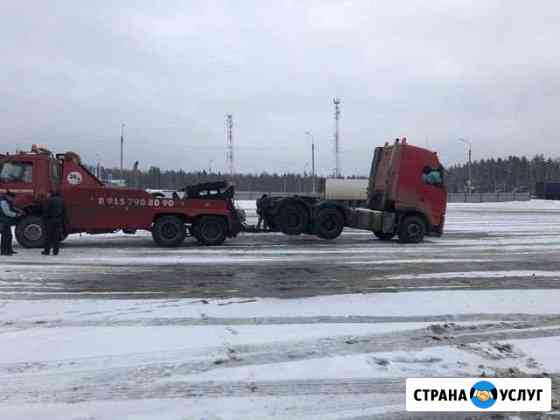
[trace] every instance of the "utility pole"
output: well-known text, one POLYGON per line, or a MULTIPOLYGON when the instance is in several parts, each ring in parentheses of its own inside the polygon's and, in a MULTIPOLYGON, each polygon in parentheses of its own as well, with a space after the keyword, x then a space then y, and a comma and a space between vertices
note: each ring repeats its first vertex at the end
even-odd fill
POLYGON ((472 145, 470 141, 466 140, 463 138, 459 138, 458 140, 463 143, 468 147, 468 196, 470 197, 472 193, 472 145))
POLYGON ((233 139, 233 118, 232 114, 227 114, 226 118, 227 138, 227 160, 229 168, 230 175, 230 179, 233 183, 234 166, 234 162, 233 139))
POLYGON ((124 139, 124 130, 125 124, 121 122, 121 128, 120 147, 120 173, 121 179, 125 180, 124 179, 124 168, 123 159, 124 139))
POLYGON ((98 179, 101 179, 101 169, 100 156, 97 152, 96 155, 96 162, 97 160, 96 167, 96 172, 95 174, 98 179))
POLYGON ((311 172, 312 178, 312 191, 314 195, 316 192, 316 182, 315 161, 315 147, 314 138, 313 134, 309 131, 308 131, 304 133, 311 137, 311 141, 312 167, 312 174, 311 172))
POLYGON ((340 113, 340 109, 339 104, 340 106, 341 100, 335 97, 333 100, 335 107, 335 133, 334 137, 335 143, 335 169, 334 174, 335 178, 340 177, 340 165, 339 134, 339 127, 340 113))

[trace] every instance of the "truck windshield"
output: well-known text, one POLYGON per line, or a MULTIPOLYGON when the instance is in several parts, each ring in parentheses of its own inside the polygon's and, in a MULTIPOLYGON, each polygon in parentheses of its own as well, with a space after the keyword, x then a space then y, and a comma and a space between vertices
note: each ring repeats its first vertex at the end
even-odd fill
POLYGON ((0 182, 6 183, 8 182, 12 182, 31 183, 33 176, 33 167, 32 163, 20 162, 4 162, 0 164, 0 182))

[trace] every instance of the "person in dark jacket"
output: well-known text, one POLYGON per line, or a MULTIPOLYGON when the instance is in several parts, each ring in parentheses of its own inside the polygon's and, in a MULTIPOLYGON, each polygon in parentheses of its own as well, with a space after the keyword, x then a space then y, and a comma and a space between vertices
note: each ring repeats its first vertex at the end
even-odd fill
POLYGON ((261 229, 260 228, 262 224, 265 231, 267 228, 266 214, 270 205, 269 203, 268 196, 267 194, 263 194, 258 200, 257 198, 257 214, 258 216, 257 229, 261 229))
POLYGON ((64 203, 62 198, 58 193, 54 193, 43 203, 43 213, 46 232, 46 238, 44 250, 41 254, 46 255, 50 255, 51 248, 54 256, 59 254, 59 245, 61 238, 66 212, 64 203))
POLYGON ((1 232, 0 255, 6 256, 10 256, 16 253, 13 249, 13 239, 11 229, 12 226, 16 224, 18 218, 22 213, 22 212, 14 208, 14 204, 15 194, 8 191, 4 194, 0 194, 0 230, 1 232))

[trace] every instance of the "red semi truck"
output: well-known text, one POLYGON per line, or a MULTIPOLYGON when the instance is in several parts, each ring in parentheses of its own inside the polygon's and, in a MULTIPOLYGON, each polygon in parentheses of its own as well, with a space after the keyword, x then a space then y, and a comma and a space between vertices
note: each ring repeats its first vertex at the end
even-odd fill
POLYGON ((333 239, 339 236, 345 227, 372 231, 380 240, 390 240, 397 234, 401 242, 410 243, 422 242, 425 235, 440 236, 443 232, 447 202, 447 192, 443 180, 443 168, 435 152, 408 144, 404 139, 375 149, 368 182, 366 208, 356 208, 335 200, 323 200, 316 197, 295 196, 285 197, 264 197, 259 200, 257 209, 270 229, 290 235, 297 235, 303 233, 314 234, 326 239, 333 239))
POLYGON ((235 237, 242 228, 242 222, 233 202, 233 187, 225 183, 202 184, 188 187, 168 198, 142 190, 106 186, 82 164, 78 155, 72 152, 54 155, 46 149, 35 146, 28 152, 19 152, 13 155, 0 155, 0 192, 11 191, 16 194, 16 207, 24 210, 26 215, 20 219, 16 227, 16 238, 22 247, 31 248, 43 247, 45 238, 41 202, 48 194, 57 191, 63 196, 67 211, 64 235, 83 232, 93 234, 114 232, 120 230, 130 234, 140 229, 151 231, 153 238, 158 245, 167 247, 180 246, 189 232, 202 243, 208 245, 219 245, 228 237, 235 237))
MULTIPOLYGON (((168 247, 179 246, 189 234, 205 245, 219 245, 228 237, 234 237, 241 231, 255 232, 260 230, 244 225, 244 214, 234 208, 234 187, 223 181, 189 186, 167 197, 141 190, 106 186, 82 164, 78 155, 72 152, 54 155, 46 149, 34 146, 30 152, 19 152, 13 155, 0 155, 0 192, 11 191, 16 193, 16 206, 26 212, 16 225, 16 237, 21 246, 29 248, 42 247, 45 239, 41 202, 48 194, 57 191, 61 193, 67 208, 64 236, 75 233, 111 233, 120 230, 130 234, 140 229, 150 231, 157 245, 168 247)), ((443 182, 443 170, 435 152, 410 145, 404 140, 376 148, 370 172, 366 208, 355 208, 336 201, 302 196, 268 197, 258 200, 257 209, 263 218, 268 231, 280 231, 288 235, 313 234, 325 239, 333 239, 339 236, 345 227, 372 231, 381 240, 390 240, 397 234, 401 242, 414 243, 422 241, 425 235, 442 235, 448 194, 443 182), (441 183, 426 182, 424 175, 426 168, 440 173, 441 183)))

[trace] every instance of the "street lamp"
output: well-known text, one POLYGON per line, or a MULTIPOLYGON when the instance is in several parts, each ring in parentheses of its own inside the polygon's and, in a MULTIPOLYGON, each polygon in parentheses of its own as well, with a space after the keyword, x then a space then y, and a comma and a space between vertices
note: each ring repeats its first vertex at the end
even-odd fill
POLYGON ((316 186, 315 165, 315 149, 314 138, 313 134, 309 131, 306 131, 305 134, 311 137, 311 141, 312 149, 311 147, 312 157, 312 193, 315 194, 316 192, 316 186))
POLYGON ((460 138, 457 140, 465 144, 468 148, 468 190, 469 198, 472 192, 472 146, 471 142, 463 138, 460 138))
POLYGON ((124 130, 125 124, 121 122, 121 128, 120 147, 120 175, 122 179, 124 179, 124 175, 123 158, 124 138, 124 130))

